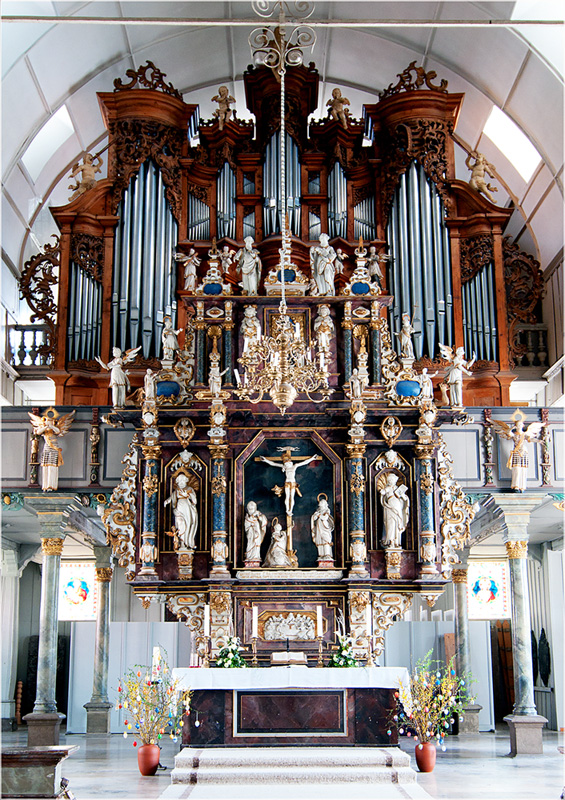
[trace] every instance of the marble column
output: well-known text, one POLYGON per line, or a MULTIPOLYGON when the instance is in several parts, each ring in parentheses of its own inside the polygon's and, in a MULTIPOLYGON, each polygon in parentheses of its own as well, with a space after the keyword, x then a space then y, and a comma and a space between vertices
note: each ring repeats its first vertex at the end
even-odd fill
POLYGON ((18 566, 18 545, 7 548, 8 543, 3 541, 0 586, 0 608, 2 647, 2 660, 1 679, 2 731, 16 730, 15 713, 15 693, 17 649, 17 622, 19 602, 19 586, 20 572, 18 566))
POLYGON ((84 705, 87 713, 87 733, 110 733, 110 711, 113 705, 108 699, 108 672, 109 650, 109 588, 113 573, 111 547, 103 546, 93 546, 96 562, 96 578, 98 585, 98 607, 96 625, 96 632, 93 683, 93 691, 90 701, 84 705))
POLYGON ((349 456, 347 460, 348 473, 349 505, 348 529, 349 547, 349 553, 352 564, 349 574, 349 578, 368 578, 365 521, 365 508, 366 486, 363 457, 365 452, 365 444, 351 444, 346 446, 349 456))
POLYGON ((531 631, 529 593, 527 567, 528 527, 531 513, 544 499, 543 495, 525 492, 511 495, 493 495, 494 502, 503 513, 506 530, 504 538, 509 561, 510 581, 512 604, 512 648, 515 700, 513 713, 504 718, 510 729, 511 755, 524 754, 539 754, 543 753, 542 742, 542 726, 548 722, 545 718, 537 714, 534 697, 534 686, 531 647, 531 631))
POLYGON ((224 379, 224 383, 227 387, 233 385, 232 371, 233 351, 233 339, 234 323, 232 318, 233 306, 233 301, 226 301, 224 304, 225 314, 225 318, 223 326, 223 338, 222 369, 227 369, 224 379))
MULTIPOLYGON (((462 567, 452 570, 455 607, 455 667, 457 675, 469 682, 472 677, 469 638, 469 628, 467 594, 467 552, 459 553, 462 563, 462 567)), ((479 713, 483 706, 475 703, 466 703, 464 714, 459 717, 458 733, 462 734, 479 732, 479 713)))
POLYGON ((352 302, 346 302, 344 309, 344 319, 342 320, 343 338, 344 377, 346 383, 350 380, 352 369, 353 335, 352 335, 354 323, 351 314, 352 302))
POLYGON ((23 717, 28 727, 28 746, 58 745, 60 725, 65 716, 57 711, 56 696, 58 634, 58 606, 60 561, 65 535, 62 529, 64 522, 64 513, 74 500, 74 496, 57 495, 48 496, 34 496, 25 498, 25 505, 37 513, 39 525, 43 558, 41 584, 40 618, 36 697, 33 712, 23 717))
MULTIPOLYGON (((144 462, 143 495, 142 530, 141 537, 140 558, 142 566, 137 576, 138 580, 153 582, 158 581, 159 577, 155 567, 159 552, 157 545, 157 496, 160 477, 160 447, 156 444, 154 439, 146 439, 147 443, 141 446, 144 462)), ((143 436, 147 436, 150 431, 146 430, 143 436)))
POLYGON ((212 501, 212 522, 213 526, 212 535, 211 568, 210 577, 225 579, 230 578, 230 573, 227 565, 228 551, 226 515, 227 487, 225 468, 228 451, 228 445, 222 444, 209 445, 212 458, 212 479, 211 483, 212 501))

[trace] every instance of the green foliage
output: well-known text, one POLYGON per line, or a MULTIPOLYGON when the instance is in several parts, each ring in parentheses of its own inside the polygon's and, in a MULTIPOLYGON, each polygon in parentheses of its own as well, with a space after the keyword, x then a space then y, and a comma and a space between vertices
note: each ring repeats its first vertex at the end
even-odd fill
POLYGON ((338 649, 332 653, 327 665, 329 667, 359 667, 360 665, 353 653, 353 640, 351 636, 341 633, 337 633, 338 643, 338 649))
POLYGON ((247 664, 238 651, 245 649, 240 645, 240 641, 238 637, 228 637, 227 640, 226 645, 220 650, 216 659, 215 666, 222 668, 236 668, 247 667, 247 664))

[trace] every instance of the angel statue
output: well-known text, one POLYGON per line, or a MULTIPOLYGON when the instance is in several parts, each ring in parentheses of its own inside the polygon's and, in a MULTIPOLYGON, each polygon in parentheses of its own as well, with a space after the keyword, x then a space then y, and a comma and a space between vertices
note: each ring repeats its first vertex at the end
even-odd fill
POLYGON ((450 394, 450 402, 452 407, 459 408, 463 407, 462 391, 463 381, 463 373, 470 375, 472 374, 470 370, 476 359, 475 353, 470 362, 465 361, 464 347, 457 347, 454 353, 453 348, 439 343, 441 356, 449 362, 448 372, 446 376, 450 394))
POLYGON ((110 371, 110 386, 112 389, 112 403, 115 408, 122 408, 125 406, 126 390, 131 388, 130 382, 127 373, 123 368, 124 364, 132 362, 141 348, 141 346, 127 350, 123 354, 119 347, 114 347, 112 351, 114 358, 107 364, 103 362, 99 356, 95 358, 103 368, 110 371))
POLYGON ((54 408, 50 406, 42 417, 28 412, 33 429, 35 435, 43 435, 44 443, 41 462, 42 468, 42 491, 56 491, 58 487, 58 472, 59 466, 63 465, 62 450, 56 443, 57 437, 62 437, 67 433, 73 421, 75 410, 61 417, 54 408))
POLYGON ((514 425, 498 420, 492 420, 495 430, 500 436, 513 442, 513 446, 506 465, 511 471, 511 489, 517 492, 524 492, 527 487, 527 473, 529 464, 528 457, 528 442, 532 442, 538 438, 545 423, 541 422, 532 422, 524 431, 524 424, 525 414, 518 409, 513 415, 514 425))
POLYGON ((469 185, 479 193, 484 194, 490 202, 494 203, 495 201, 490 192, 497 192, 498 189, 487 182, 486 174, 491 178, 495 178, 494 167, 490 164, 482 153, 473 151, 467 155, 465 163, 468 169, 471 170, 471 176, 469 180, 469 185), (471 166, 471 159, 474 159, 474 164, 471 166))
POLYGON ((97 182, 96 177, 96 173, 100 173, 103 162, 100 156, 89 153, 85 153, 82 165, 78 162, 73 165, 69 179, 75 179, 75 183, 68 186, 73 193, 69 199, 72 200, 84 193, 95 186, 97 182), (81 175, 81 180, 78 179, 77 175, 81 175))

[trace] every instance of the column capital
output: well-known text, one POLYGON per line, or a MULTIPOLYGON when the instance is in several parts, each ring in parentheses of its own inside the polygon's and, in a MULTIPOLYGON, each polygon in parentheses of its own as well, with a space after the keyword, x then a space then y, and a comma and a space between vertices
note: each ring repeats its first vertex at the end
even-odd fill
POLYGON ((57 537, 42 537, 41 542, 41 546, 43 555, 53 555, 60 556, 62 553, 64 542, 64 537, 55 536, 57 537))
POLYGON ((452 569, 452 579, 453 583, 458 583, 467 584, 467 575, 468 571, 465 567, 465 569, 452 569))
POLYGON ((96 580, 101 583, 109 582, 112 580, 113 572, 113 567, 96 567, 96 580))
POLYGON ((112 547, 108 545, 94 545, 92 549, 95 557, 95 568, 108 568, 112 569, 113 567, 112 547))
POLYGON ((532 511, 541 504, 547 495, 530 493, 525 492, 517 494, 495 494, 491 495, 493 501, 496 507, 499 508, 503 515, 505 528, 504 537, 504 542, 518 541, 527 542, 529 537, 528 531, 528 527, 532 511))
POLYGON ((527 557, 528 541, 508 540, 505 543, 508 559, 518 559, 527 557))

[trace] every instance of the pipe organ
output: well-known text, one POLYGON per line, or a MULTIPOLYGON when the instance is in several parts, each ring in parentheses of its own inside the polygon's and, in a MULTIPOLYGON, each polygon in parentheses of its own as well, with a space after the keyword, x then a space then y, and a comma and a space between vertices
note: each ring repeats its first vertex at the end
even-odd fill
POLYGON ((25 265, 21 290, 49 333, 49 373, 56 385, 57 404, 109 405, 108 374, 93 357, 111 369, 112 349, 140 351, 126 355, 132 392, 110 418, 137 431, 124 460, 124 474, 103 514, 109 541, 141 601, 165 600, 170 617, 184 620, 199 637, 203 632, 203 600, 210 606, 212 636, 219 647, 232 629, 249 644, 254 608, 258 607, 258 659, 265 664, 272 649, 283 650, 291 613, 302 619, 292 636, 310 656, 335 645, 338 613, 343 611, 359 654, 373 642, 380 655, 385 631, 406 609, 414 592, 425 596, 431 606, 449 580, 474 512, 452 475, 450 458, 438 429, 444 421, 468 422, 462 405, 448 405, 439 385, 451 368, 438 347, 463 348, 473 374, 465 377, 464 396, 467 405, 507 405, 518 322, 532 323, 541 290, 538 265, 502 237, 512 210, 495 206, 455 176, 453 133, 463 96, 407 76, 362 110, 363 119, 307 121, 318 104, 319 76, 313 65, 289 67, 286 77, 285 164, 281 165, 280 85, 271 69, 251 66, 244 75, 247 104, 257 124, 230 118, 199 121, 197 106, 188 104, 154 66, 142 68, 97 97, 109 132, 108 177, 65 206, 52 209, 61 239, 25 265), (285 168, 288 220, 282 219, 281 166, 285 168), (322 606, 322 633, 312 633, 318 604, 322 606), (284 268, 286 305, 280 303, 284 268))

